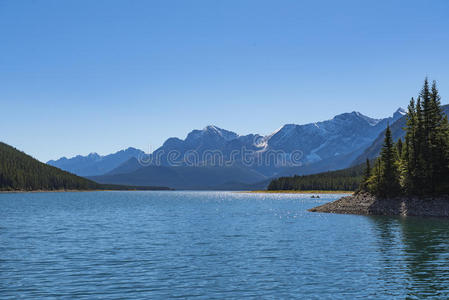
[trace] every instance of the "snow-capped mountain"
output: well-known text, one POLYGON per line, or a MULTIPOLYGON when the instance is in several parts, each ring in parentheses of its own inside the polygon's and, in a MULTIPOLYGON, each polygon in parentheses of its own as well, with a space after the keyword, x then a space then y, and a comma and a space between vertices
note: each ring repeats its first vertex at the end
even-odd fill
POLYGON ((392 123, 403 116, 404 110, 400 108, 396 111, 392 117, 383 119, 374 119, 366 116, 358 112, 346 113, 338 115, 330 120, 302 125, 288 124, 267 137, 267 143, 268 149, 282 150, 288 152, 299 150, 303 152, 304 158, 304 163, 310 163, 323 160, 334 156, 350 154, 358 149, 368 147, 372 142, 386 127, 388 123, 392 123))
POLYGON ((104 156, 102 156, 96 153, 91 153, 86 156, 77 155, 77 156, 70 158, 63 157, 57 160, 51 160, 46 163, 75 174, 82 176, 102 175, 116 168, 127 161, 131 158, 133 158, 145 153, 141 150, 130 147, 129 148, 104 156))
POLYGON ((177 138, 170 138, 158 149, 152 153, 151 165, 176 166, 243 166, 255 170, 268 177, 274 176, 281 170, 292 166, 291 156, 296 152, 301 154, 300 165, 309 165, 314 163, 344 156, 349 160, 352 153, 354 158, 373 142, 376 138, 386 127, 388 123, 392 123, 401 117, 405 113, 403 109, 398 109, 391 118, 379 119, 374 119, 357 112, 340 114, 330 120, 302 125, 290 124, 285 125, 268 136, 262 136, 257 134, 241 135, 210 125, 201 130, 192 130, 184 140, 177 138))
MULTIPOLYGON (((373 119, 358 112, 344 113, 336 116, 329 120, 301 125, 289 124, 283 126, 271 134, 264 136, 257 134, 240 135, 213 125, 207 126, 201 130, 192 130, 185 139, 175 138, 168 138, 164 144, 150 155, 145 158, 142 151, 132 148, 106 156, 100 156, 94 153, 84 157, 78 156, 70 159, 64 158, 48 163, 79 175, 88 176, 107 174, 114 177, 114 182, 120 183, 120 174, 147 174, 138 170, 147 166, 178 167, 195 167, 194 172, 202 172, 201 167, 213 167, 214 172, 218 174, 222 168, 235 168, 232 173, 234 178, 228 178, 229 182, 235 181, 237 171, 250 170, 253 178, 268 178, 281 175, 296 174, 307 174, 346 167, 366 149, 379 135, 386 127, 389 122, 391 124, 405 115, 404 109, 398 109, 392 117, 381 119, 373 119), (296 154, 296 161, 291 160, 296 154)), ((126 184, 130 184, 129 179, 129 175, 126 184)), ((149 186, 155 183, 147 182, 149 186)), ((246 183, 251 183, 249 178, 246 183)), ((166 186, 171 186, 167 181, 166 186)), ((139 183, 145 182, 140 179, 139 183)))
POLYGON ((254 152, 263 148, 256 143, 264 137, 256 134, 245 135, 241 136, 233 132, 218 127, 213 125, 210 125, 201 130, 194 130, 190 132, 184 140, 177 138, 170 138, 159 148, 152 153, 150 161, 152 165, 175 166, 217 166, 234 165, 236 161, 240 161, 240 158, 242 149, 254 152), (235 157, 230 157, 235 153, 235 157))

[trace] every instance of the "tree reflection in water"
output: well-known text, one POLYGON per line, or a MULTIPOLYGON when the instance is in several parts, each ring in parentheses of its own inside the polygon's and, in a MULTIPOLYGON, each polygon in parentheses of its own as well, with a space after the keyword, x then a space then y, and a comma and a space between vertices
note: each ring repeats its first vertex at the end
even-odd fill
POLYGON ((404 288, 404 292, 408 298, 434 297, 447 298, 449 294, 449 220, 433 218, 403 217, 381 217, 373 216, 369 219, 374 223, 374 230, 377 236, 378 251, 382 265, 378 280, 383 281, 387 294, 391 285, 401 284, 404 288))

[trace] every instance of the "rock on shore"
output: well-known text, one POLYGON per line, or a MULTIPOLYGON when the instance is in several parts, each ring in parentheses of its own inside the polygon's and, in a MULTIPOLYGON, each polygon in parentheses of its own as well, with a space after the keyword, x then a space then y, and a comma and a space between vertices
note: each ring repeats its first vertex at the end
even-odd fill
POLYGON ((435 197, 399 197, 387 199, 377 197, 367 193, 358 193, 353 195, 344 197, 338 200, 310 209, 308 210, 311 212, 336 213, 345 214, 379 215, 421 216, 444 217, 449 217, 449 196, 435 197))

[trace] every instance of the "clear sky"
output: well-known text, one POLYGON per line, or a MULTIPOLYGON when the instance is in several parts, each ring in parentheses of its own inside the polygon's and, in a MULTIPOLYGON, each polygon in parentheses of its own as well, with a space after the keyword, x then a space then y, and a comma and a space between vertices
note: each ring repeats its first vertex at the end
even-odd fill
POLYGON ((0 139, 43 161, 60 157, 95 152, 106 154, 131 146, 148 151, 149 146, 158 147, 170 136, 184 138, 189 131, 211 124, 242 134, 252 133, 267 134, 287 123, 304 123, 328 119, 339 113, 356 110, 373 117, 388 117, 400 106, 406 107, 410 97, 416 95, 426 75, 438 81, 444 104, 449 102, 449 0, 397 1, 366 1, 230 0, 90 1, 32 1, 0 0, 0 139))

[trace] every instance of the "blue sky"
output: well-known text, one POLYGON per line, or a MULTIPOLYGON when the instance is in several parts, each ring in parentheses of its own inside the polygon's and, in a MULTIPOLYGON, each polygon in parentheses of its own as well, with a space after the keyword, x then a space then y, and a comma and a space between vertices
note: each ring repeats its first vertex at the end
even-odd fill
POLYGON ((449 1, 266 1, 260 0, 192 1, 10 1, 0 0, 0 139, 44 161, 58 157, 95 152, 107 154, 132 145, 147 151, 150 144, 155 149, 171 136, 184 137, 190 130, 212 124, 242 134, 252 133, 267 134, 287 123, 304 123, 328 119, 339 113, 356 110, 373 117, 386 117, 400 106, 406 106, 410 97, 416 95, 426 75, 438 81, 444 104, 449 102, 449 1))

